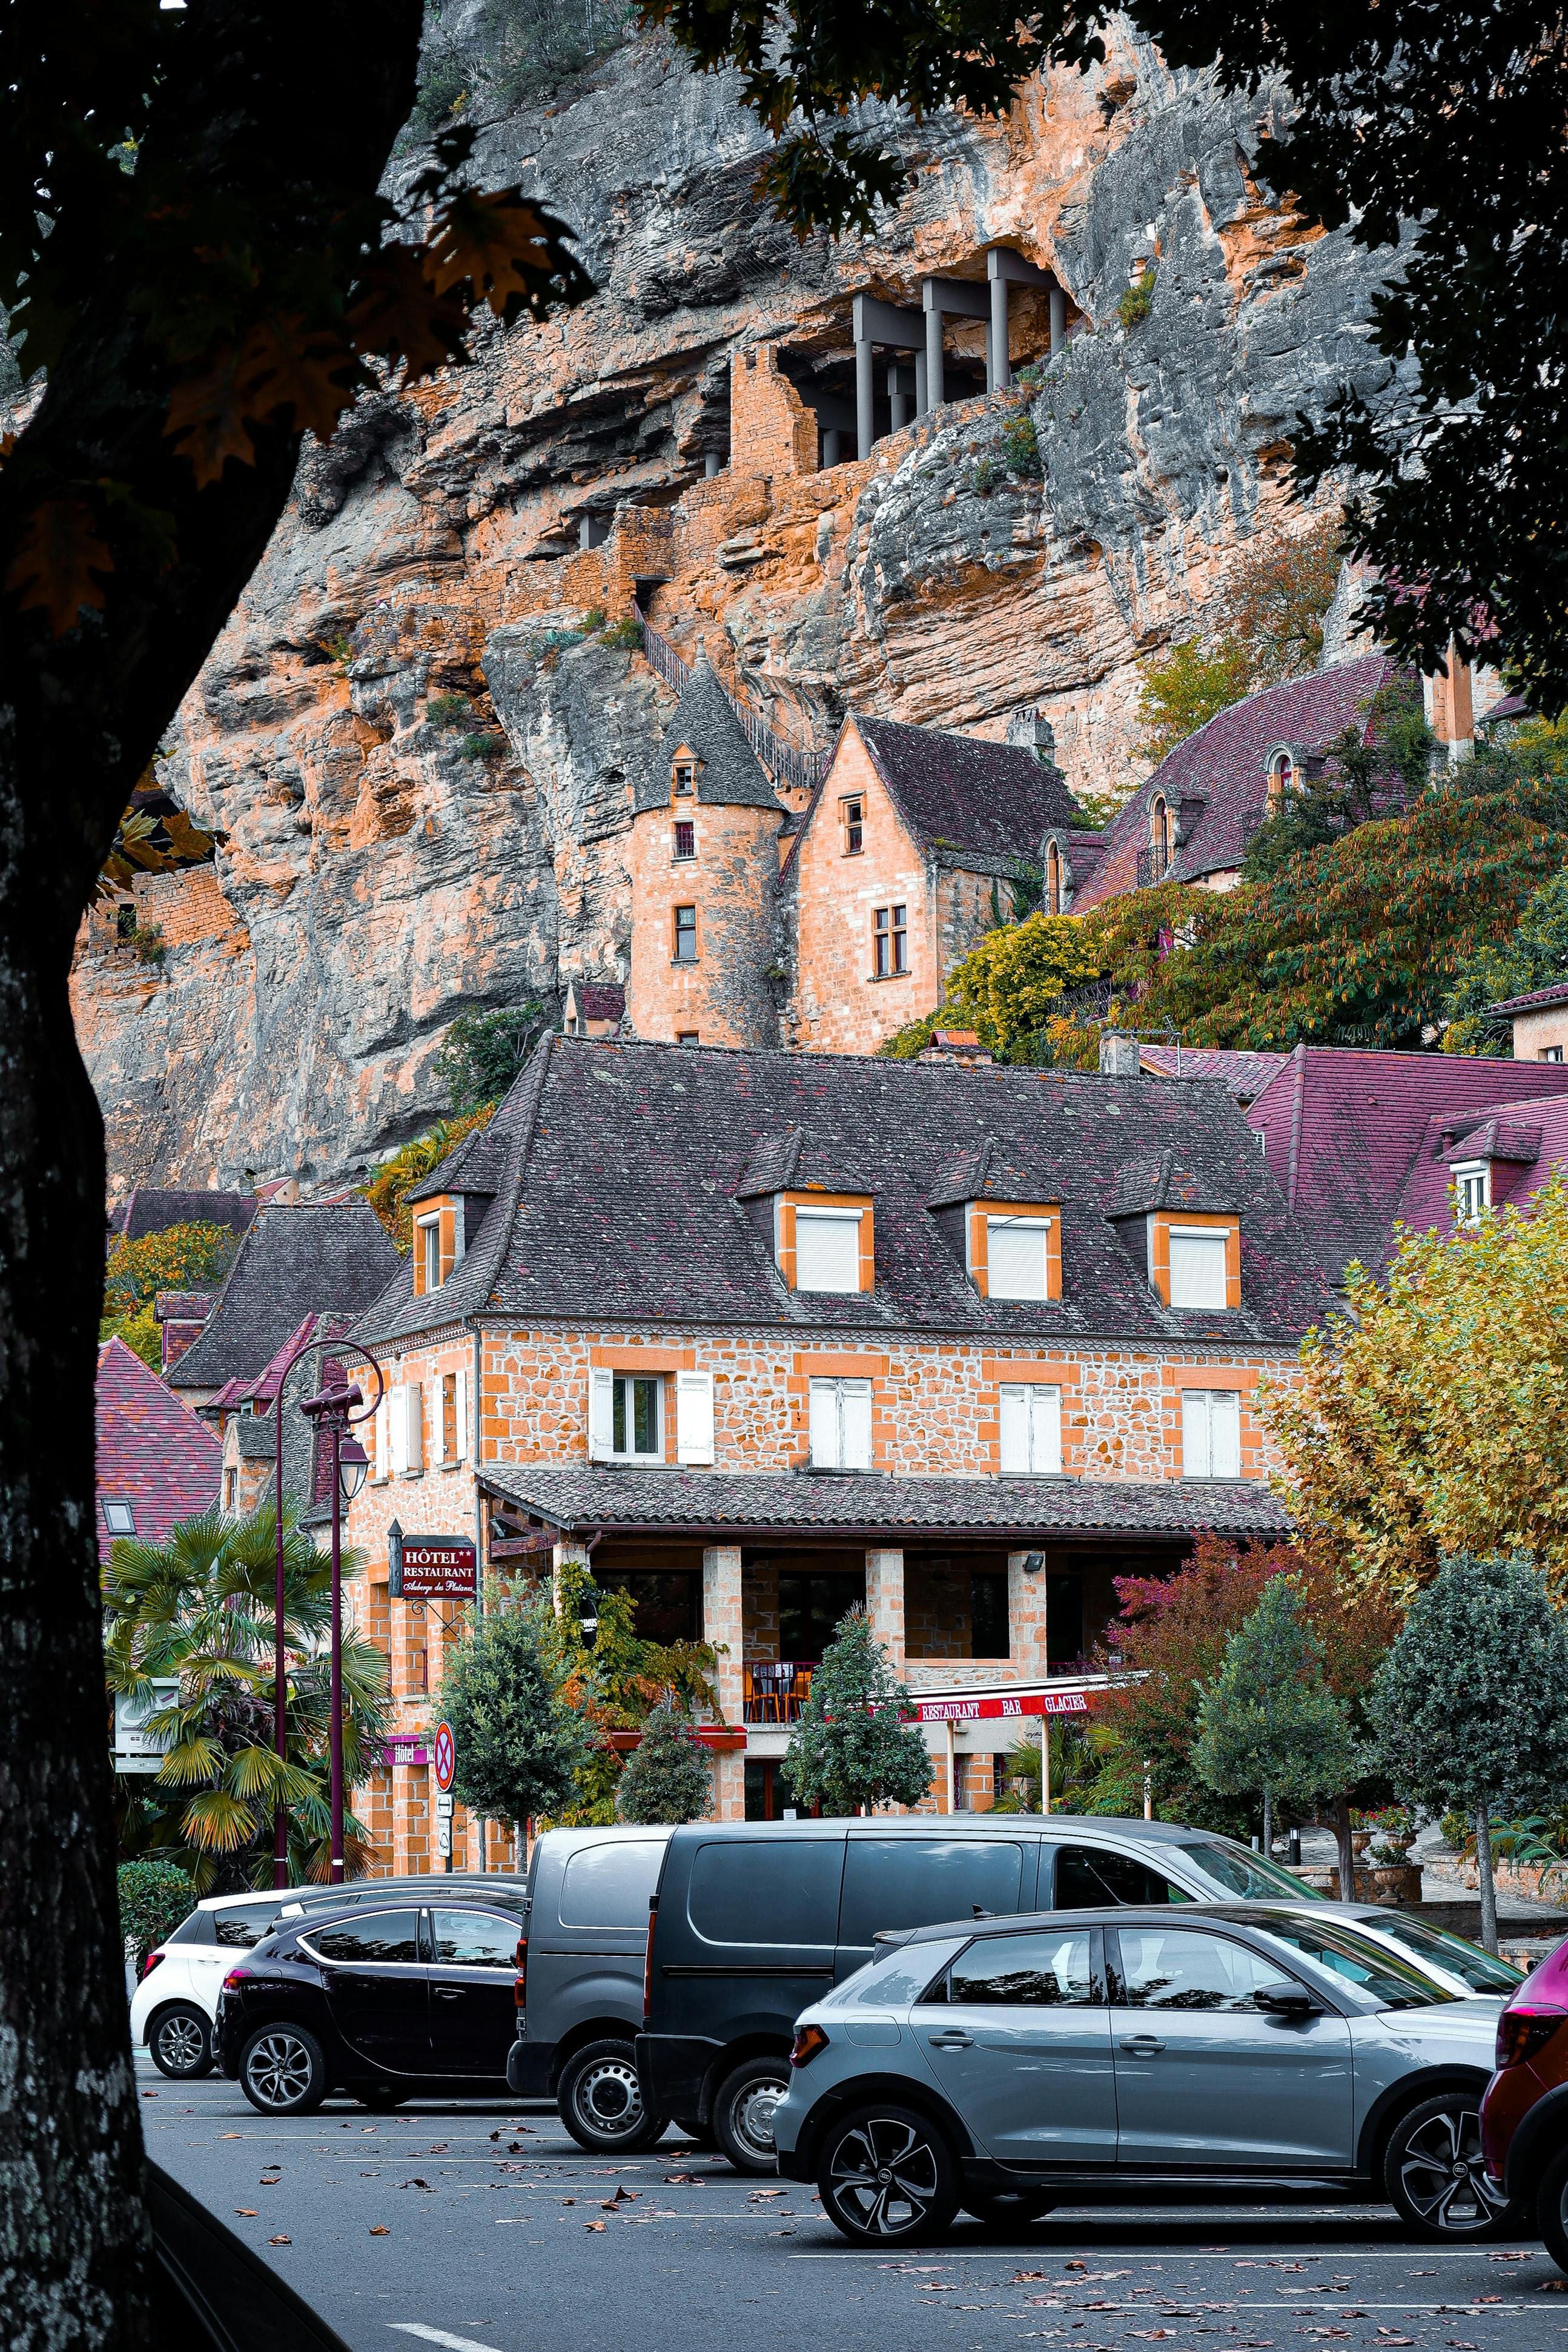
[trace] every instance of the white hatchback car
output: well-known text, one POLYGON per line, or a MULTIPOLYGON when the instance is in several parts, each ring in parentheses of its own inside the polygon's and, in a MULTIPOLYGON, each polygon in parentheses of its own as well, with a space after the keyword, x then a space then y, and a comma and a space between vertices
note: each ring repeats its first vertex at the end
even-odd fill
POLYGON ((131 2003, 132 2042, 144 2042, 155 2064, 166 2076, 190 2080, 209 2074, 214 2063, 212 2032, 223 1979, 238 1951, 251 1948, 271 1932, 285 1904, 318 1891, 308 1887, 259 1892, 203 1899, 178 1927, 149 1954, 131 2003))

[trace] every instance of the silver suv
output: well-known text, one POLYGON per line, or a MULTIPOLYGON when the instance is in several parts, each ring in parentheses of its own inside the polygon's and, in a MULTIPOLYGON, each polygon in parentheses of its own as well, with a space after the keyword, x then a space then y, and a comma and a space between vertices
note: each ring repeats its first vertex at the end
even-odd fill
POLYGON ((1032 2220, 1061 2199, 1175 2181, 1200 2183, 1253 2201, 1262 2182, 1313 2180, 1393 2202, 1414 2231, 1449 2242, 1491 2235, 1512 2218, 1482 2166, 1477 2110, 1490 2071, 1500 1997, 1469 1996, 1315 1906, 1130 1906, 924 1928, 906 1936, 799 2018, 789 2090, 772 2116, 779 2171, 817 2184, 826 2214, 848 2239, 883 2246, 942 2233, 960 2208, 999 2225, 1032 2220))

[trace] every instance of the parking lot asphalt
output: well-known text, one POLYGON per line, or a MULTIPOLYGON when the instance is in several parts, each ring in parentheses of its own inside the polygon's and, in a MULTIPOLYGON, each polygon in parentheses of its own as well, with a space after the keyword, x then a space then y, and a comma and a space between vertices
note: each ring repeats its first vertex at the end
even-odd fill
POLYGON ((1065 2208, 1005 2241, 962 2219, 946 2243, 892 2255, 851 2249, 821 2216, 809 2188, 742 2177, 671 2135, 654 2152, 616 2163, 584 2156, 549 2109, 500 2102, 418 2102, 388 2116, 335 2099, 311 2117, 265 2119, 221 2076, 185 2085, 163 2078, 137 2054, 148 2152, 287 2278, 359 2352, 434 2345, 453 2352, 858 2352, 918 2344, 956 2352, 1035 2343, 1067 2352, 1138 2352, 1145 2344, 1298 2352, 1328 2343, 1372 2352, 1479 2352, 1558 2345, 1568 2333, 1568 2282, 1529 2240, 1455 2251, 1411 2241, 1388 2208, 1322 2203, 1065 2208))

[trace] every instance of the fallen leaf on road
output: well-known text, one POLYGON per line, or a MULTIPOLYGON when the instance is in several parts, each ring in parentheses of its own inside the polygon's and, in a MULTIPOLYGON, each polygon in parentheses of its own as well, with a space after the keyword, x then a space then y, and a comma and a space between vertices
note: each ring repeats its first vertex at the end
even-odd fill
POLYGON ((218 2136, 221 2139, 231 2140, 238 2140, 244 2136, 236 2132, 226 2132, 218 2136))
POLYGON ((268 2239, 269 2245, 287 2245, 291 2244, 291 2239, 286 2235, 275 2235, 268 2239))
POLYGON ((570 2206, 574 2205, 577 2201, 574 2197, 568 2197, 560 2200, 561 2204, 565 2206, 570 2206))
POLYGON ((245 2218, 257 2218, 256 2209, 233 2209, 235 2213, 245 2218))
POLYGON ((1019 2271, 1014 2273, 1011 2283, 1018 2284, 1039 2280, 1044 2280, 1047 2275, 1043 2271, 1019 2271))
POLYGON ((390 2227, 386 2225, 371 2225, 369 2233, 374 2235, 384 2235, 391 2234, 390 2227))
POLYGON ((1537 2287, 1537 2292, 1568 2293, 1568 2279, 1558 2278, 1541 2283, 1537 2287))
POLYGON ((1082 2259, 1075 2258, 1066 2260, 1063 2264, 1064 2269, 1070 2271, 1084 2271, 1087 2267, 1086 2263, 1082 2259))
POLYGON ((144 2091, 141 2095, 142 2098, 150 2100, 158 2098, 159 2095, 156 2091, 144 2091))
POLYGON ((695 2176, 685 2173, 674 2173, 664 2177, 667 2185, 701 2185, 706 2176, 695 2176))
POLYGON ((399 2189, 413 2188, 431 2193, 435 2193, 428 2181, 419 2177, 415 2177, 410 2180, 398 2184, 399 2189))
POLYGON ((597 2232, 603 2232, 607 2226, 603 2221, 590 2221, 584 2224, 585 2229, 591 2231, 597 2232))
POLYGON ((934 2293, 946 2292, 958 2292, 956 2284, 930 2281, 921 2281, 919 2284, 922 2291, 934 2293))

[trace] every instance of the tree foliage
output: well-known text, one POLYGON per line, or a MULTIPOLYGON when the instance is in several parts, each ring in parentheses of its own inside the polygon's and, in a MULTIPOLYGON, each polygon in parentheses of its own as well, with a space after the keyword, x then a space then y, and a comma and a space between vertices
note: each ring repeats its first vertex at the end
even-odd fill
POLYGON ((914 1807, 926 1795, 931 1780, 931 1759, 924 1738, 912 1720, 914 1711, 907 1691, 894 1678, 888 1649, 875 1639, 864 1610, 853 1609, 841 1620, 813 1675, 809 1698, 790 1733, 782 1768, 801 1806, 820 1803, 825 1812, 848 1815, 886 1801, 914 1807))
POLYGON ((118 1238, 110 1251, 105 1274, 99 1342, 118 1335, 155 1370, 161 1368, 162 1340, 152 1313, 159 1290, 193 1289, 219 1282, 225 1276, 238 1246, 238 1238, 228 1228, 202 1222, 185 1222, 132 1240, 118 1238))
POLYGON ((1145 667, 1138 713, 1149 733, 1140 750, 1155 765, 1184 739, 1234 702, 1263 688, 1312 671, 1322 653, 1324 618, 1337 586, 1340 564, 1338 515, 1322 517, 1297 534, 1253 542, 1241 553, 1205 636, 1183 640, 1145 667))
POLYGON ((146 1856, 119 1864, 117 1881, 120 1930, 139 1975, 149 1953, 188 1916, 198 1897, 188 1873, 169 1862, 146 1856))
POLYGON ((627 1759, 616 1793, 617 1816, 625 1822, 677 1825, 701 1819, 709 1810, 714 1781, 707 1749, 693 1737, 672 1694, 653 1708, 643 1723, 641 1742, 627 1759))
MULTIPOLYGON (((285 1508, 286 1758, 276 1755, 274 1620, 277 1524, 270 1504, 237 1520, 214 1508, 177 1526, 162 1544, 120 1537, 103 1579, 107 1689, 145 1698, 157 1679, 178 1678, 178 1700, 149 1716, 149 1729, 170 1742, 157 1776, 126 1776, 119 1785, 121 1840, 127 1850, 172 1860, 187 1872, 196 1893, 271 1880, 274 1811, 280 1801, 288 1809, 290 1879, 328 1881, 330 1862, 329 1788, 330 1562, 285 1508)), ((349 1629, 341 1645, 346 1785, 365 1778, 384 1733, 389 1701, 385 1652, 349 1629)), ((366 1831, 350 1815, 345 1820, 344 1869, 352 1877, 367 1868, 373 1853, 366 1831)), ((358 1564, 352 1552, 343 1555, 348 1574, 358 1564)))
POLYGON ((561 1826, 601 1826, 613 1823, 624 1760, 606 1737, 612 1731, 640 1729, 656 1708, 673 1700, 723 1720, 713 1676, 718 1658, 714 1646, 704 1643, 656 1643, 636 1634, 632 1598, 622 1589, 595 1586, 586 1567, 568 1560, 556 1579, 559 1605, 541 1618, 541 1645, 548 1671, 562 1703, 580 1713, 590 1734, 588 1748, 578 1769, 572 1799, 556 1818, 561 1826), (583 1626, 585 1612, 597 1621, 591 1636, 583 1626))
POLYGON ((1345 1788, 1355 1776, 1355 1752, 1348 1709, 1325 1681, 1323 1650, 1307 1621, 1301 1599, 1290 1575, 1275 1575, 1267 1580, 1254 1608, 1228 1640, 1219 1673, 1202 1692, 1191 1761, 1200 1778, 1221 1793, 1257 1793, 1264 1802, 1264 1853, 1270 1849, 1273 1807, 1281 1802, 1303 1811, 1345 1788))
POLYGON ((453 1118, 472 1120, 474 1113, 492 1111, 524 1068, 550 1024, 550 1016, 539 1000, 531 1000, 520 1006, 460 1015, 451 1024, 433 1066, 433 1076, 444 1087, 453 1118))
POLYGON ((1403 1234, 1385 1280, 1356 1265, 1345 1276, 1348 1315, 1308 1334, 1301 1346, 1300 1382, 1264 1392, 1264 1413, 1286 1464, 1281 1485, 1311 1559, 1369 1597, 1383 1594, 1406 1604, 1436 1573, 1443 1553, 1507 1554, 1523 1549, 1541 1560, 1554 1590, 1568 1581, 1568 1431, 1561 1405, 1568 1367, 1568 1186, 1555 1171, 1526 1215, 1506 1207, 1456 1233, 1403 1234))
POLYGON ((1146 732, 1138 750, 1152 767, 1162 761, 1184 739, 1252 690, 1246 649, 1231 642, 1205 652, 1198 637, 1176 642, 1167 655, 1148 664, 1144 674, 1137 714, 1146 732))
POLYGON ((1389 815, 1427 790, 1434 740, 1424 718, 1419 686, 1408 673, 1402 673, 1380 688, 1365 709, 1324 747, 1322 772, 1300 777, 1250 840, 1242 870, 1245 882, 1268 881, 1284 869, 1291 858, 1339 840, 1380 814, 1389 815))
POLYGON ((1488 1008, 1511 997, 1560 983, 1568 974, 1568 870, 1560 870, 1542 884, 1524 905, 1516 929, 1506 938, 1483 942, 1459 967, 1445 1005, 1448 1021, 1443 1038, 1444 1051, 1458 1054, 1510 1055, 1512 1044, 1511 1018, 1491 1013, 1488 1008))
POLYGON ((454 1731, 456 1759, 455 1793, 476 1815, 519 1823, 561 1813, 572 1801, 578 1774, 586 1760, 591 1734, 583 1716, 559 1696, 547 1663, 546 1613, 549 1604, 537 1598, 521 1603, 504 1592, 484 1614, 471 1617, 457 1643, 446 1654, 440 1687, 440 1709, 454 1731))
POLYGON ((375 1177, 361 1189, 367 1201, 402 1254, 407 1255, 413 1248, 413 1213, 408 1196, 456 1147, 467 1134, 486 1126, 494 1113, 495 1102, 486 1101, 462 1115, 440 1121, 383 1161, 375 1177))

